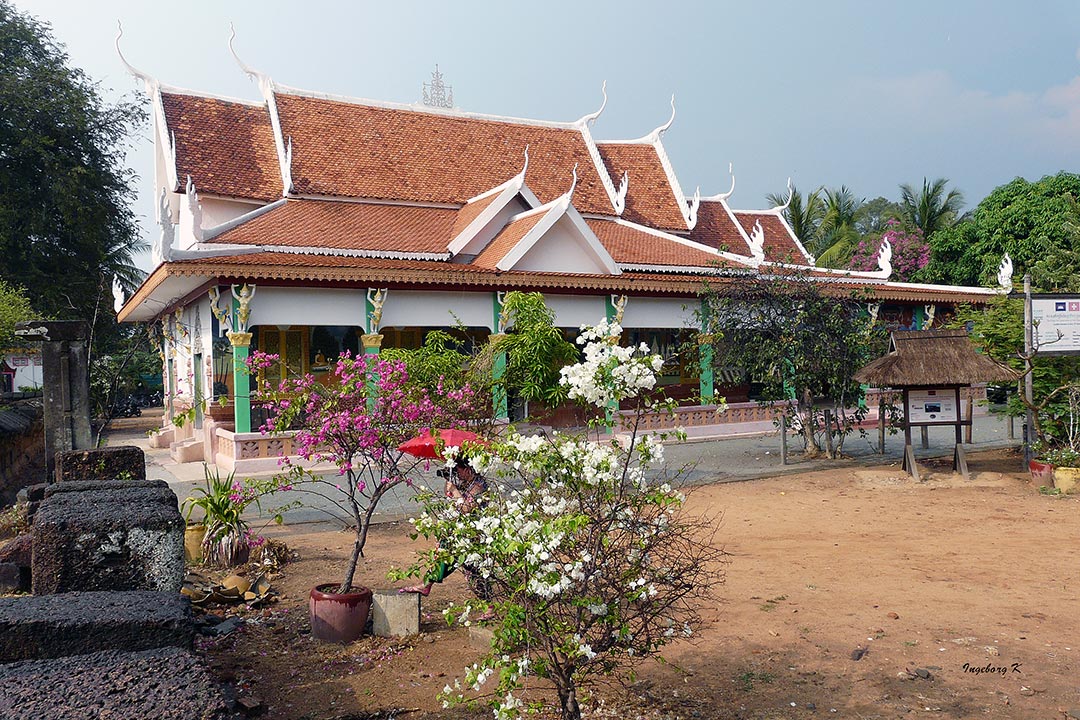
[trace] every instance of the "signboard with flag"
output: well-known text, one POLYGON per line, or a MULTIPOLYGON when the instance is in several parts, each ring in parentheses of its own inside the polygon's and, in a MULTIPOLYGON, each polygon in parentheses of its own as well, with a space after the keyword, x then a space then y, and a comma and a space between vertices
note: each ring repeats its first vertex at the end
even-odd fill
POLYGON ((1032 296, 1032 317, 1036 327, 1038 355, 1065 355, 1080 354, 1080 295, 1038 294, 1032 296))

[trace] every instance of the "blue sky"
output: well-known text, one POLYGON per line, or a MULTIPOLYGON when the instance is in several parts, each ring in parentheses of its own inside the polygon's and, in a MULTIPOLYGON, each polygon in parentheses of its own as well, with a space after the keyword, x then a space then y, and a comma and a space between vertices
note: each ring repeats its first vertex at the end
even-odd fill
MULTIPOLYGON (((245 62, 290 86, 380 100, 414 102, 438 62, 460 109, 502 115, 571 121, 600 107, 600 82, 608 80, 609 103, 592 131, 599 140, 639 137, 668 119, 670 94, 676 94, 677 116, 664 141, 685 192, 711 194, 728 189, 728 162, 734 163, 737 187, 731 203, 744 208, 765 207, 765 193, 782 192, 789 175, 800 188, 847 185, 860 197, 898 197, 897 185, 944 176, 965 193, 969 207, 1015 176, 1033 179, 1062 170, 1080 171, 1080 2, 1060 0, 1026 4, 982 1, 832 2, 545 2, 213 2, 194 0, 182 4, 125 0, 14 0, 18 8, 50 23, 76 65, 116 93, 137 89, 113 51, 116 21, 123 20, 126 59, 166 84, 229 96, 258 99, 258 91, 238 69, 227 50, 229 22, 236 23, 236 48, 245 62)), ((144 177, 138 215, 151 216, 151 144, 148 130, 131 155, 131 165, 144 177)))

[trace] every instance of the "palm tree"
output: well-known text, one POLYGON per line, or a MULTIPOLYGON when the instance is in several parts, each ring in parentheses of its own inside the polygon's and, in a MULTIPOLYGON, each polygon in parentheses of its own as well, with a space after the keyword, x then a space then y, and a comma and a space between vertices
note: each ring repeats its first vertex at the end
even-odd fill
POLYGON ((859 238, 859 234, 855 228, 857 214, 864 203, 863 199, 856 197, 852 191, 844 185, 837 189, 825 191, 824 217, 819 229, 813 251, 817 259, 817 265, 825 267, 842 267, 846 265, 859 238))
POLYGON ((790 203, 785 193, 771 193, 766 196, 766 201, 775 207, 783 206, 787 202, 787 206, 782 213, 784 218, 800 242, 809 249, 813 243, 825 214, 825 207, 820 196, 820 189, 814 191, 803 197, 796 187, 792 186, 790 203))
POLYGON ((964 197, 961 191, 953 189, 946 192, 947 178, 939 178, 931 183, 924 177, 922 189, 919 193, 909 184, 900 184, 901 196, 901 219, 912 229, 919 228, 922 232, 925 239, 937 231, 952 226, 959 218, 964 202, 964 197))

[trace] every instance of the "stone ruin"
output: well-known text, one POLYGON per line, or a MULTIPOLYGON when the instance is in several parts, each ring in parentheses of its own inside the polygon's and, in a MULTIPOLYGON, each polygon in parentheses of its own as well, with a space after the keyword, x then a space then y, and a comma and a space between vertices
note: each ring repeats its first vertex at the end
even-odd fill
POLYGON ((209 720, 235 717, 221 689, 192 650, 195 631, 190 602, 179 593, 184 579, 183 540, 184 526, 175 495, 163 481, 146 481, 144 453, 136 447, 78 450, 56 453, 56 483, 29 487, 24 497, 32 531, 0 548, 0 592, 30 585, 33 596, 0 597, 0 717, 144 717, 209 720))

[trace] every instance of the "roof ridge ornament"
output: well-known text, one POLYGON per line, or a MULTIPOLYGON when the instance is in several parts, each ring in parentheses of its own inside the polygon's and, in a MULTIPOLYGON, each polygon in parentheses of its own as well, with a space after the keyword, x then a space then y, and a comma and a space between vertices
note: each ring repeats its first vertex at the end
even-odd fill
POLYGON ((524 149, 524 164, 519 174, 520 179, 524 180, 526 175, 529 163, 529 150, 530 144, 527 143, 524 149))
POLYGON ((772 207, 772 212, 782 213, 787 209, 792 201, 793 197, 794 188, 790 177, 788 177, 787 182, 788 194, 788 198, 786 202, 773 208, 772 207))
POLYGON ((1012 278, 1013 272, 1013 263, 1008 253, 1004 253, 997 274, 997 279, 1000 293, 1008 294, 1013 289, 1013 282, 1012 278))
POLYGON ((120 40, 123 35, 123 30, 121 21, 118 18, 117 23, 118 31, 114 42, 117 54, 128 72, 135 78, 143 81, 147 93, 152 94, 159 86, 159 82, 154 78, 148 74, 139 70, 131 65, 124 56, 120 48, 120 40))
POLYGON ((264 97, 273 91, 274 85, 273 81, 270 76, 251 67, 242 61, 236 52, 233 44, 236 34, 234 25, 230 21, 230 35, 228 39, 228 45, 230 52, 240 68, 250 79, 254 80, 258 83, 260 90, 264 97))
POLYGON ((731 177, 731 184, 730 189, 726 192, 719 193, 711 196, 703 197, 702 200, 707 201, 726 201, 733 193, 735 189, 736 178, 733 172, 733 163, 729 161, 729 174, 731 177))
POLYGON ((655 129, 650 135, 654 137, 654 141, 658 141, 663 134, 670 128, 674 121, 676 115, 675 94, 673 93, 670 100, 671 111, 671 115, 667 122, 655 129))
POLYGON ((765 238, 763 228, 759 220, 757 220, 749 236, 749 247, 752 259, 751 264, 756 267, 765 262, 764 242, 765 238))
POLYGON ((617 215, 621 215, 625 209, 626 199, 629 184, 628 171, 624 171, 620 184, 616 192, 614 206, 617 215))
POLYGON ((696 186, 693 198, 689 202, 687 217, 688 227, 689 230, 693 230, 697 222, 698 212, 702 198, 700 192, 700 186, 696 186))
POLYGON ((575 162, 574 166, 572 170, 572 183, 570 188, 566 196, 571 202, 578 180, 578 172, 577 174, 578 163, 575 162))
POLYGON ((866 274, 870 277, 884 280, 888 280, 892 272, 892 267, 891 263, 892 255, 892 247, 890 242, 887 238, 883 239, 879 249, 877 262, 878 266, 878 270, 866 274))
POLYGON ((202 242, 204 237, 202 225, 202 210, 198 195, 193 181, 191 175, 187 175, 186 194, 189 207, 192 214, 192 232, 194 237, 197 242, 202 242))
POLYGON ((175 232, 171 217, 171 209, 167 189, 163 186, 161 190, 158 207, 159 215, 158 221, 161 228, 161 233, 158 244, 153 248, 152 259, 155 266, 172 259, 172 247, 175 237, 175 232))
POLYGON ((438 108, 453 109, 454 107, 452 86, 446 86, 443 82, 443 75, 439 70, 438 64, 436 62, 435 69, 432 73, 432 79, 430 85, 430 92, 428 83, 422 83, 422 100, 424 105, 438 108))
POLYGON ((598 110, 592 113, 585 115, 578 120, 576 124, 582 124, 590 126, 600 117, 606 106, 608 99, 606 91, 606 78, 602 83, 601 91, 603 96, 602 104, 598 110))

